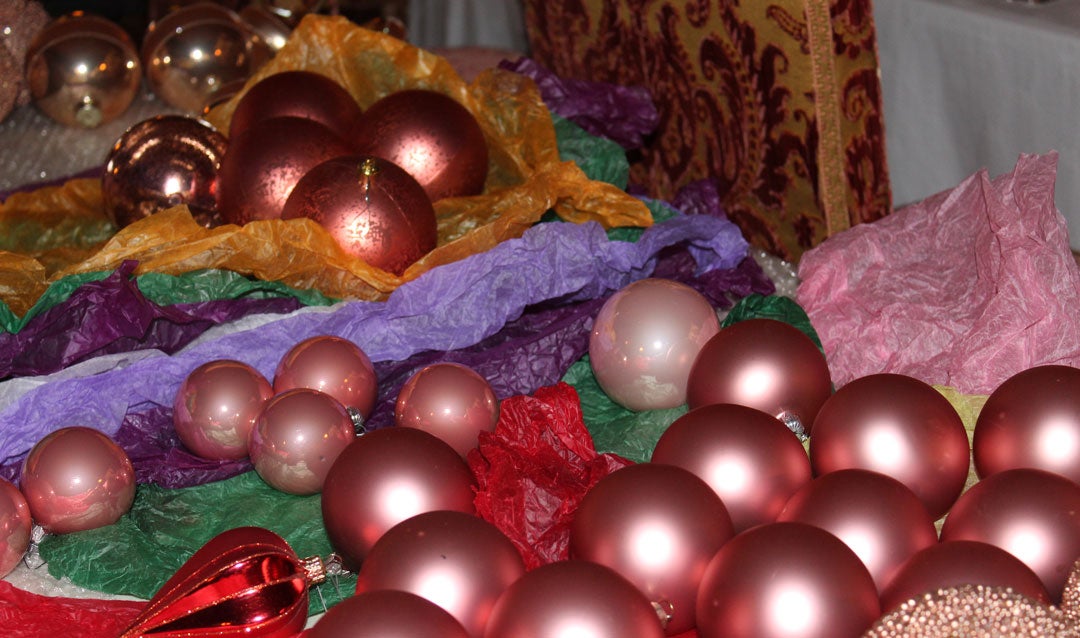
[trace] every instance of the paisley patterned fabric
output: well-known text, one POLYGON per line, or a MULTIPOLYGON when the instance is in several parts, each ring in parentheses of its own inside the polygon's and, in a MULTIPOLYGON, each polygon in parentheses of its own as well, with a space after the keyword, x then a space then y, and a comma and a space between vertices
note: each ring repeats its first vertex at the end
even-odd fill
POLYGON ((878 219, 892 210, 885 154, 883 118, 871 0, 525 0, 531 56, 560 76, 648 88, 657 103, 662 118, 654 136, 644 147, 632 152, 632 182, 657 198, 668 198, 688 182, 708 177, 718 179, 726 211, 751 242, 791 261, 829 236, 858 223, 878 219))

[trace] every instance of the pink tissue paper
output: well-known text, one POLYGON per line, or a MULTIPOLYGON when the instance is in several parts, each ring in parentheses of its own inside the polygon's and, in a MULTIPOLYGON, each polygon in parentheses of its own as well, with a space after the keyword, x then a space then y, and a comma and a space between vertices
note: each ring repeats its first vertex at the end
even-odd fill
POLYGON ((803 255, 799 267, 800 283, 795 296, 820 336, 836 388, 865 375, 885 372, 909 375, 934 385, 950 386, 965 394, 988 394, 1011 375, 1036 365, 1056 364, 1080 367, 1080 272, 1070 250, 1066 223, 1054 203, 1057 154, 1021 155, 1012 173, 992 179, 983 169, 954 188, 902 208, 886 218, 839 233, 803 255))

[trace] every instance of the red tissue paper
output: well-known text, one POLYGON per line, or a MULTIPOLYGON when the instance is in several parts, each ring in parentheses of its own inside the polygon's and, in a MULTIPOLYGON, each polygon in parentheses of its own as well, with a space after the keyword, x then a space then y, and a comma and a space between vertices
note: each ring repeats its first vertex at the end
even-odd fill
POLYGON ((0 627, 5 638, 54 638, 59 635, 68 638, 116 638, 147 604, 140 601, 106 600, 44 596, 21 590, 0 579, 0 627))

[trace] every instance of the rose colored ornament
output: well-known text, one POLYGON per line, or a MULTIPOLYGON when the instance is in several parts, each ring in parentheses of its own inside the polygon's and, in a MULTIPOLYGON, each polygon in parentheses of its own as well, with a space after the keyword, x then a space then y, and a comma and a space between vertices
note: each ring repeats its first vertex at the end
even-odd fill
POLYGON ((254 221, 280 218, 286 201, 295 186, 308 171, 324 161, 351 153, 353 148, 323 124, 305 118, 289 117, 277 117, 255 123, 241 135, 231 137, 228 149, 222 160, 218 180, 217 203, 220 214, 226 222, 241 225, 254 221))
POLYGON ((356 437, 353 422, 344 406, 328 394, 305 388, 297 388, 276 394, 266 403, 250 435, 249 444, 249 455, 256 471, 269 485, 283 492, 300 495, 315 494, 321 490, 328 472, 340 454, 356 437))
POLYGON ((407 173, 391 162, 371 156, 349 155, 328 160, 314 167, 301 178, 286 201, 281 215, 282 219, 309 218, 320 224, 346 253, 371 265, 395 274, 400 275, 413 263, 435 248, 437 241, 437 223, 431 202, 418 183, 407 173))
POLYGON ((47 435, 35 444, 23 462, 20 488, 27 501, 34 521, 50 533, 61 534, 92 529, 113 524, 130 509, 134 499, 136 483, 134 469, 126 453, 104 433, 87 427, 75 426, 59 429, 47 435))
POLYGON ((871 573, 879 593, 886 587, 904 563, 915 553, 938 542, 937 532, 933 521, 920 500, 909 488, 893 478, 868 470, 850 469, 832 472, 814 479, 794 494, 776 520, 807 523, 832 533, 851 548, 871 573))
POLYGON ((875 374, 853 380, 838 390, 820 409, 810 441, 809 451, 812 468, 816 476, 841 469, 854 468, 875 471, 897 479, 915 492, 935 520, 945 514, 964 488, 970 464, 970 447, 962 420, 948 400, 930 385, 912 377, 896 374, 875 374))
POLYGON ((361 421, 369 417, 377 397, 377 380, 373 365, 364 351, 354 343, 346 339, 330 335, 318 335, 304 340, 294 345, 280 360, 276 369, 273 384, 276 394, 295 388, 308 388, 321 391, 335 398, 350 412, 350 416, 361 421))
POLYGON ((686 400, 690 409, 717 403, 732 403, 755 408, 777 417, 797 433, 810 435, 819 409, 832 392, 831 378, 824 356, 807 334, 787 323, 773 319, 755 318, 737 322, 722 329, 703 346, 690 369, 686 400))
POLYGON ((1055 603, 1060 601, 1066 578, 1073 563, 1080 555, 1080 486, 1060 475, 1037 469, 1014 469, 996 473, 981 480, 967 490, 951 508, 940 532, 940 541, 973 540, 992 544, 1016 556, 1037 574, 1055 603))
POLYGON ((467 464, 449 445, 429 433, 413 428, 390 427, 369 432, 357 438, 341 454, 328 473, 322 492, 322 513, 329 540, 348 568, 355 572, 377 540, 394 525, 421 513, 438 510, 450 510, 474 514, 473 491, 475 480, 467 464))
POLYGON ((685 403, 688 378, 692 364, 702 348, 720 329, 716 313, 704 296, 685 284, 665 279, 649 278, 632 283, 618 291, 605 302, 595 319, 589 342, 590 363, 598 384, 612 400, 631 410, 647 410, 677 407, 685 403))
POLYGON ((0 578, 6 576, 21 562, 31 543, 32 518, 27 501, 17 487, 8 481, 0 479, 0 578))
POLYGON ((906 602, 928 592, 969 584, 1011 588, 1015 592, 1048 605, 1052 603, 1049 594, 1039 578, 1030 568, 1017 558, 999 547, 978 541, 956 540, 934 543, 917 552, 906 561, 881 593, 882 611, 889 612, 906 602))
POLYGON ((482 192, 488 169, 488 151, 482 129, 473 114, 453 98, 435 91, 419 89, 394 92, 378 100, 366 109, 354 138, 361 153, 383 158, 401 167, 419 182, 432 202, 443 198, 475 195, 482 192))
POLYGON ((608 567, 588 561, 570 560, 546 564, 529 571, 506 590, 495 604, 484 638, 567 638, 659 638, 665 635, 657 611, 636 586, 608 567))
POLYGON ((651 461, 682 467, 704 480, 721 498, 737 533, 756 525, 774 521, 792 495, 811 480, 810 463, 805 450, 795 435, 778 419, 757 409, 733 404, 715 404, 694 409, 675 420, 661 436, 653 450, 651 461))
POLYGON ((469 638, 468 634, 460 622, 439 606, 420 596, 406 591, 381 590, 361 593, 350 597, 335 605, 304 634, 304 638, 469 638))
POLYGON ((454 363, 437 363, 425 367, 412 375, 399 392, 395 407, 395 421, 398 426, 418 428, 433 434, 450 445, 465 459, 469 451, 477 447, 479 433, 494 431, 499 417, 499 403, 488 381, 469 367, 454 363))
POLYGON ((227 139, 204 121, 183 116, 163 115, 150 118, 134 125, 122 134, 109 151, 102 181, 102 190, 106 212, 120 229, 160 210, 184 204, 201 224, 208 227, 219 225, 221 220, 216 211, 215 193, 219 167, 228 145, 227 139))
POLYGON ((87 128, 93 128, 113 120, 126 111, 139 90, 142 68, 131 38, 117 25, 103 18, 79 12, 75 12, 56 19, 37 34, 26 53, 26 75, 32 98, 36 106, 49 117, 65 126, 87 128))
POLYGON ((707 565, 715 554, 734 534, 730 518, 720 498, 704 481, 685 469, 670 465, 644 463, 619 469, 600 480, 584 497, 574 515, 570 530, 570 556, 608 566, 632 582, 667 615, 665 633, 672 636, 695 627, 695 602, 698 585, 707 565))
POLYGON ((173 405, 173 424, 178 436, 185 447, 201 458, 220 460, 244 458, 248 456, 249 437, 266 402, 274 393, 269 382, 251 366, 235 360, 216 360, 202 364, 189 373, 178 389, 173 405))
POLYGON ((1008 378, 990 394, 977 419, 973 437, 974 464, 979 477, 983 478, 999 471, 1026 467, 1046 470, 1060 474, 1076 482, 1080 482, 1080 369, 1058 365, 1045 365, 1027 369, 1008 378))
POLYGON ((379 538, 363 561, 357 576, 356 594, 381 590, 398 590, 414 593, 438 605, 448 612, 464 626, 469 636, 482 638, 493 606, 500 595, 526 572, 522 557, 509 539, 492 524, 475 515, 456 511, 433 511, 416 515, 395 525, 379 538))
POLYGON ((269 75, 252 86, 237 103, 230 120, 229 133, 230 137, 237 137, 257 122, 275 117, 299 117, 314 120, 324 125, 343 139, 349 139, 353 134, 362 115, 362 109, 354 97, 333 79, 315 72, 300 70, 289 70, 269 75))
POLYGON ((831 533, 805 523, 778 522, 759 526, 743 532, 724 545, 711 561, 703 577, 697 599, 698 632, 701 638, 812 638, 857 638, 876 619, 880 612, 877 592, 871 575, 852 550, 831 533))

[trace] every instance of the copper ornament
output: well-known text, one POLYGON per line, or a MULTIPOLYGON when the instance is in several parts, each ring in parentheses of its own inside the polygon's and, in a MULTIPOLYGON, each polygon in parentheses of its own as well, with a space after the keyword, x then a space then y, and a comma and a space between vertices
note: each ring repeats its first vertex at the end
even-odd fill
POLYGON ((229 132, 231 137, 239 136, 257 122, 276 117, 300 117, 314 120, 325 125, 344 139, 348 139, 354 134, 362 115, 362 110, 358 102, 339 83, 324 75, 306 70, 291 70, 270 75, 253 85, 237 103, 230 121, 229 132))

